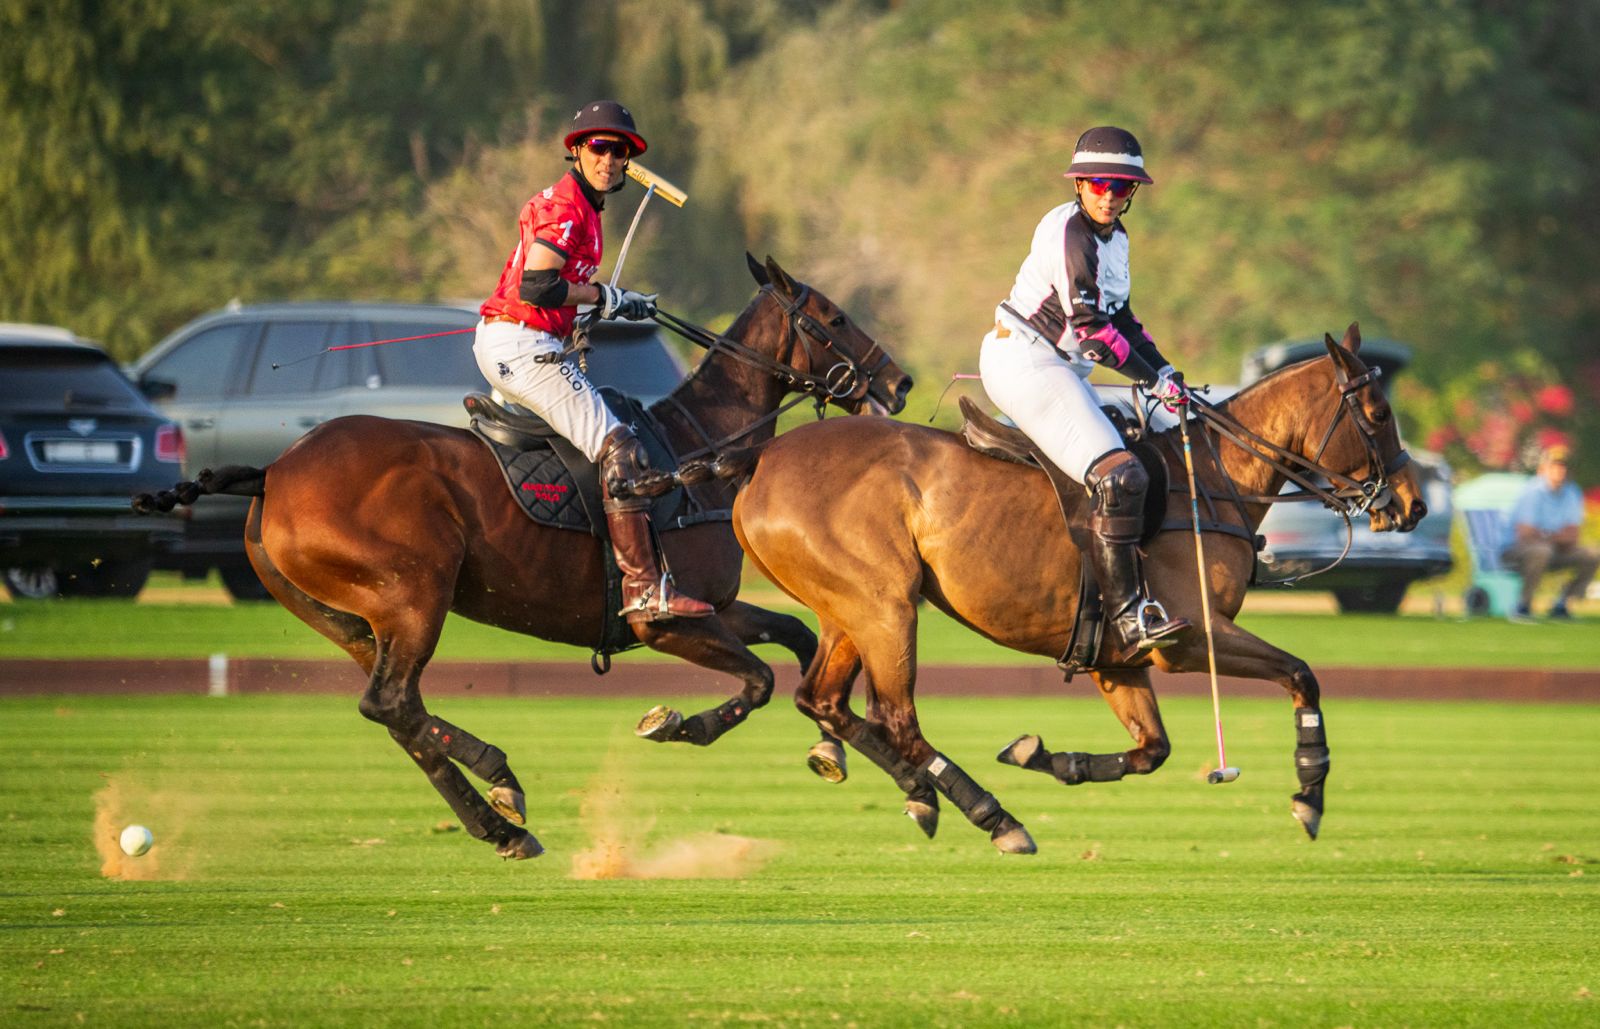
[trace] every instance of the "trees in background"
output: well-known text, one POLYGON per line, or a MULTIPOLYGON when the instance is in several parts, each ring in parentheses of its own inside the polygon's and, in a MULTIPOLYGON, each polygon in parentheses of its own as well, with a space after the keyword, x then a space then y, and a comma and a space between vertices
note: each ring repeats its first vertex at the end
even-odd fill
MULTIPOLYGON (((1600 206, 1591 202, 1600 172, 1600 13, 1556 0, 1358 0, 1344 4, 1124 1, 1115 10, 1047 0, 783 3, 778 0, 629 0, 587 5, 522 0, 148 1, 140 5, 0 0, 0 318, 64 323, 131 357, 181 321, 232 298, 480 296, 504 259, 517 206, 564 167, 554 141, 572 107, 590 96, 617 95, 633 105, 654 145, 646 163, 690 190, 688 209, 652 215, 629 260, 628 281, 664 292, 674 308, 713 318, 749 297, 741 251, 771 252, 855 311, 929 382, 974 365, 976 345, 1042 211, 1070 196, 1059 177, 1077 132, 1093 123, 1124 123, 1144 140, 1158 185, 1139 194, 1131 216, 1140 317, 1196 380, 1231 381, 1241 352, 1265 341, 1339 331, 1351 320, 1416 347, 1417 436, 1453 428, 1460 392, 1499 369, 1541 367, 1539 382, 1575 391, 1561 431, 1600 440, 1600 206)), ((636 191, 607 216, 613 234, 624 230, 636 191)))

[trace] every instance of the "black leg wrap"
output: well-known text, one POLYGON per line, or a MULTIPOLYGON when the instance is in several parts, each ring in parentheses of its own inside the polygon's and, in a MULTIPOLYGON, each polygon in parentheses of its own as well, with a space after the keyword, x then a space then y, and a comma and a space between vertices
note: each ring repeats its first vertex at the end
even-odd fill
POLYGON ((1061 752, 1050 756, 1050 772, 1063 784, 1074 785, 1086 782, 1108 782, 1121 780, 1126 773, 1126 754, 1089 754, 1081 752, 1061 752))
POLYGON ((715 708, 699 713, 685 720, 679 731, 682 739, 697 746, 707 746, 729 730, 746 720, 752 708, 741 698, 734 698, 715 708))
POLYGON ((504 843, 521 831, 492 810, 456 767, 446 762, 440 762, 436 768, 431 770, 423 766, 426 775, 471 836, 498 845, 504 843))
POLYGON ((937 753, 921 770, 937 787, 973 824, 986 831, 993 831, 1008 815, 994 796, 983 789, 963 770, 941 754, 937 753))
POLYGON ((520 789, 508 767, 505 753, 495 746, 486 743, 442 719, 430 716, 412 745, 419 749, 427 749, 456 761, 481 780, 494 785, 507 785, 520 789))
POLYGON ((910 795, 923 786, 915 768, 894 750, 869 723, 862 722, 857 726, 853 735, 844 737, 848 743, 890 776, 904 793, 910 795))
POLYGON ((1295 753, 1295 761, 1297 776, 1302 787, 1307 790, 1321 786, 1327 775, 1331 760, 1322 715, 1319 709, 1307 707, 1296 710, 1297 747, 1295 753))

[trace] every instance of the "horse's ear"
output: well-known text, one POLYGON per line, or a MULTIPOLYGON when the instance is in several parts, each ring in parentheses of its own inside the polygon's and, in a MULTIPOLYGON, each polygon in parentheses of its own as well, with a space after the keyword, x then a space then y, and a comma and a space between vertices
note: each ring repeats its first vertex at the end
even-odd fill
POLYGON ((746 255, 748 267, 753 277, 759 286, 765 287, 771 284, 767 271, 757 259, 747 251, 746 255))
POLYGON ((770 276, 773 284, 792 299, 800 290, 795 282, 777 263, 769 254, 766 259, 765 269, 770 276))
POLYGON ((1361 338, 1358 322, 1352 322, 1346 331, 1343 342, 1343 346, 1352 353, 1359 353, 1361 342, 1361 338))

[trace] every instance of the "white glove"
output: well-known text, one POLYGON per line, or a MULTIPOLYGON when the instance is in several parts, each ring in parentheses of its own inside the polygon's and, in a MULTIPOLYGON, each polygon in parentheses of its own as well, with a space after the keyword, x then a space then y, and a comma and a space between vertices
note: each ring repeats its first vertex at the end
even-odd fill
POLYGON ((645 294, 604 284, 596 284, 600 293, 599 306, 600 317, 607 319, 645 320, 654 317, 656 310, 656 301, 658 294, 645 294))
POLYGON ((1184 384, 1182 374, 1178 372, 1169 364, 1158 371, 1156 380, 1149 391, 1152 396, 1159 400, 1171 411, 1175 411, 1181 405, 1188 403, 1188 392, 1184 384))

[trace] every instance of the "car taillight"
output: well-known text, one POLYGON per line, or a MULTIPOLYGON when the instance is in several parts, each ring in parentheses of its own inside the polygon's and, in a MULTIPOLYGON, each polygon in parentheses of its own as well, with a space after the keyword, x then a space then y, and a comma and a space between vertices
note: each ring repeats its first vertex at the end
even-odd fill
POLYGON ((0 460, 3 460, 9 457, 9 450, 3 433, 0 433, 0 460))
POLYGON ((182 464, 187 453, 181 428, 175 424, 166 424, 157 429, 155 454, 157 461, 182 464))

